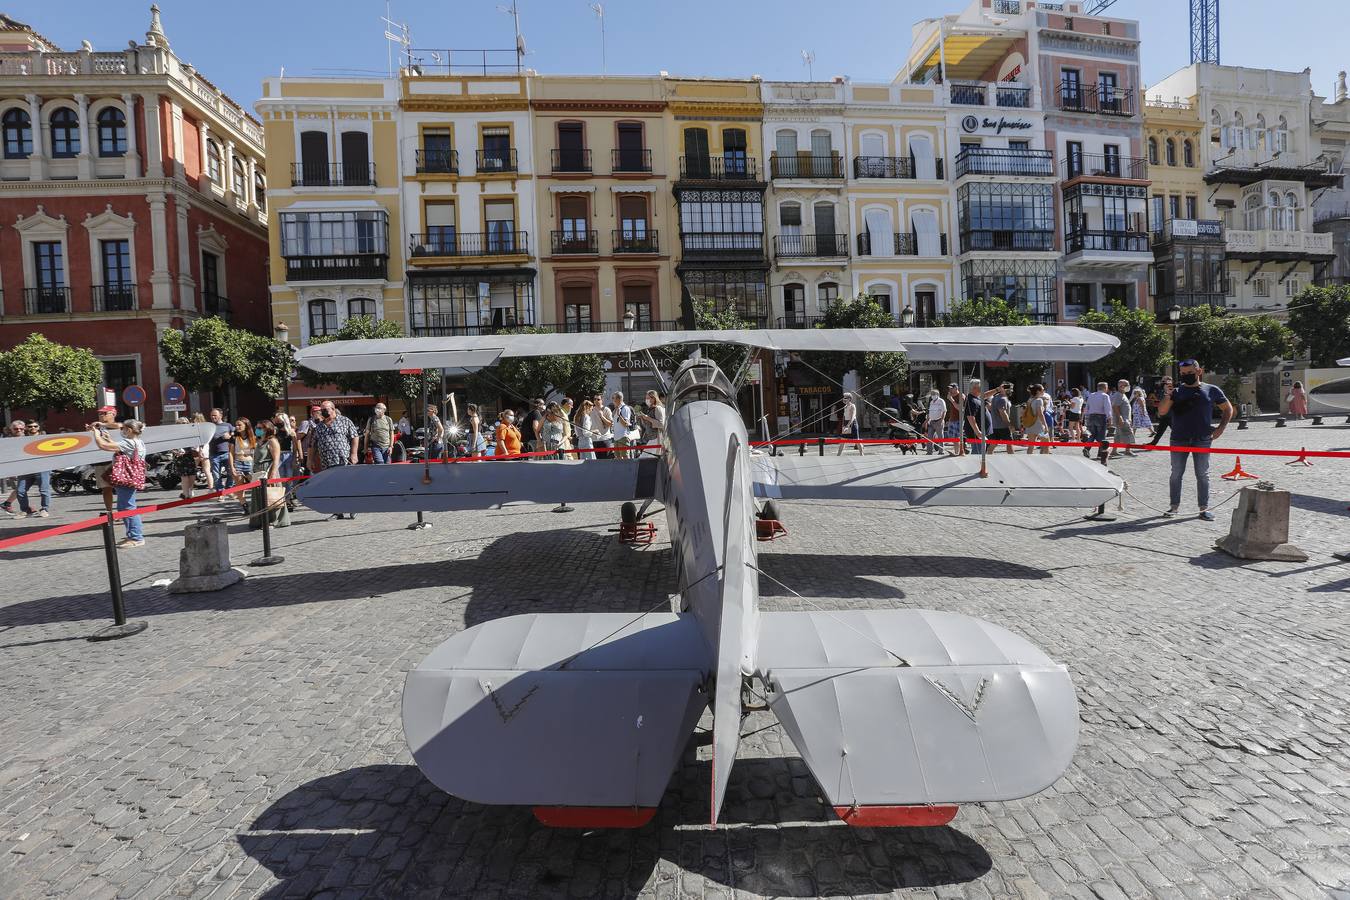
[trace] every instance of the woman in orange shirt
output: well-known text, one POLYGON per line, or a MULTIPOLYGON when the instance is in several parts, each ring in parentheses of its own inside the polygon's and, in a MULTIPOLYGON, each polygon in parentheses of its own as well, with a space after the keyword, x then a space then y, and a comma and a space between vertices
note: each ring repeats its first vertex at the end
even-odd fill
POLYGON ((495 452, 497 456, 514 456, 520 454, 522 449, 521 433, 515 425, 515 413, 510 410, 503 410, 500 415, 498 424, 495 430, 496 445, 495 452))

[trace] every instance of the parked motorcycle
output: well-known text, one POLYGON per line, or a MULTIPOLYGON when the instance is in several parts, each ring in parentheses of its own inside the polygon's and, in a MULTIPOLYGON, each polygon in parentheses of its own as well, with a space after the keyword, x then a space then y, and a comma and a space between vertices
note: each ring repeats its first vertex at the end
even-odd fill
POLYGON ((77 488, 89 493, 98 493, 100 489, 91 466, 81 466, 72 468, 55 470, 52 474, 51 480, 52 488, 62 495, 67 495, 77 488))

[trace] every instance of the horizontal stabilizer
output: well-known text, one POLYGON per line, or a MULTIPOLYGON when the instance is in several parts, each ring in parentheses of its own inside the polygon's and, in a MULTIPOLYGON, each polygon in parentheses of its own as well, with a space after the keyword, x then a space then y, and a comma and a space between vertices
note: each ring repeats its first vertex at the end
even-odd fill
MULTIPOLYGON (((0 438, 0 477, 11 477, 45 471, 111 462, 113 454, 98 447, 90 433, 84 431, 19 437, 0 438)), ((207 444, 214 433, 215 425, 211 423, 153 426, 144 429, 141 435, 148 455, 182 448, 207 444)), ((108 436, 114 440, 118 438, 117 428, 109 429, 108 436)))
POLYGON ((321 471, 307 481, 298 492, 299 499, 312 509, 322 513, 479 510, 512 503, 619 502, 652 498, 656 495, 659 458, 645 457, 639 459, 594 461, 546 460, 360 466, 345 466, 321 471))
POLYGON ((403 729, 416 762, 431 781, 453 795, 478 803, 550 807, 543 816, 562 822, 612 821, 613 809, 655 808, 708 699, 702 687, 710 675, 711 655, 696 621, 690 616, 663 613, 638 616, 627 614, 520 615, 487 622, 460 632, 439 646, 407 676, 403 698, 403 729), (562 811, 570 807, 592 810, 578 818, 562 811))
POLYGON ((1093 507, 1116 498, 1123 489, 1123 481, 1100 465, 1075 454, 1052 455, 990 454, 987 459, 988 477, 980 478, 980 456, 910 455, 884 451, 875 454, 754 456, 756 496, 767 499, 825 499, 894 501, 931 506, 1093 507))
POLYGON ((832 806, 837 808, 898 807, 1012 800, 1034 794, 1056 781, 1071 763, 1078 736, 1078 707, 1069 673, 1028 642, 997 626, 958 614, 911 610, 761 613, 758 668, 769 686, 769 702, 832 806))

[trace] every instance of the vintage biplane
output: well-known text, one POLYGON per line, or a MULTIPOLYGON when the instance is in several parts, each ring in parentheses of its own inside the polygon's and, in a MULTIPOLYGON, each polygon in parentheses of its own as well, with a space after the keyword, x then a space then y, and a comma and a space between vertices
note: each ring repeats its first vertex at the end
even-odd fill
MULTIPOLYGON (((402 722, 414 759, 431 781, 453 795, 481 804, 530 805, 542 823, 566 827, 638 827, 650 820, 696 724, 711 704, 713 719, 710 821, 716 825, 740 741, 743 715, 756 694, 766 699, 837 814, 853 826, 933 825, 948 822, 962 803, 1012 800, 1036 793, 1054 782, 1070 764, 1078 734, 1078 706, 1069 673, 1024 638, 966 615, 924 610, 760 611, 755 518, 761 502, 813 498, 887 500, 932 506, 1095 507, 1120 494, 1121 479, 1078 455, 990 457, 984 478, 979 456, 775 455, 752 449, 731 378, 697 353, 670 378, 662 452, 635 459, 345 467, 321 472, 301 487, 300 499, 320 512, 482 509, 516 503, 598 502, 663 504, 678 571, 678 610, 637 614, 538 614, 507 617, 470 627, 440 644, 406 677, 402 722)), ((730 344, 770 350, 907 351, 911 360, 1093 361, 1116 347, 1115 338, 1074 327, 975 329, 780 330, 487 336, 331 342, 300 351, 299 363, 316 371, 477 368, 511 356, 646 352, 670 345, 730 344)))
MULTIPOLYGON (((14 477, 45 471, 111 462, 112 454, 99 448, 87 431, 0 438, 0 477, 14 477)), ((149 426, 140 434, 148 455, 187 447, 204 445, 214 433, 215 427, 212 423, 149 426)))

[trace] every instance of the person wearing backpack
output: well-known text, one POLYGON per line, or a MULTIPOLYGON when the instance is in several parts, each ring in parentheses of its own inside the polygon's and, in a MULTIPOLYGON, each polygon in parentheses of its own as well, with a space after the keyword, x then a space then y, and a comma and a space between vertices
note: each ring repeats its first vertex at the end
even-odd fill
MULTIPOLYGON (((115 491, 115 505, 118 512, 136 509, 136 492, 145 488, 145 460, 146 448, 140 436, 144 427, 142 423, 133 419, 122 421, 116 440, 109 438, 96 426, 91 426, 90 430, 95 442, 101 449, 114 453, 112 465, 107 477, 115 491)), ((125 518, 125 539, 117 544, 119 550, 144 546, 142 519, 138 514, 125 518)))
MULTIPOLYGON (((1047 402, 1043 386, 1037 384, 1030 387, 1030 396, 1023 406, 1020 419, 1023 429, 1023 439, 1028 442, 1035 443, 1043 441, 1049 441, 1049 437, 1045 415, 1047 402)), ((1048 444, 1040 449, 1042 454, 1050 453, 1048 444)), ((1035 450, 1035 446, 1029 446, 1027 452, 1031 455, 1035 450)))

